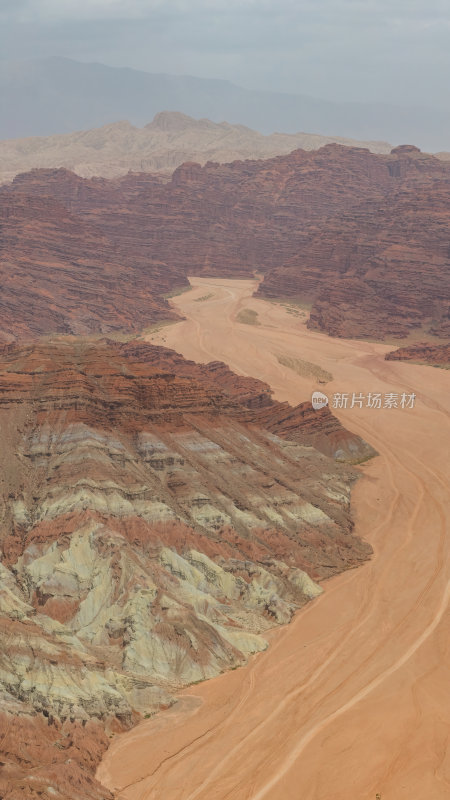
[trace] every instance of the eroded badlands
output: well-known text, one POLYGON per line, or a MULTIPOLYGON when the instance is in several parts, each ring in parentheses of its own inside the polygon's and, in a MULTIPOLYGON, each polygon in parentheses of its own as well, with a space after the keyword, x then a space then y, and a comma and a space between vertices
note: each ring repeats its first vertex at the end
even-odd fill
POLYGON ((166 345, 197 361, 223 360, 236 372, 266 380, 274 390, 275 399, 296 404, 319 386, 331 397, 336 392, 416 393, 415 408, 349 408, 335 411, 342 423, 378 449, 379 457, 361 466, 366 477, 359 481, 353 495, 357 533, 371 543, 375 556, 363 566, 328 580, 324 593, 296 615, 293 623, 269 634, 271 645, 264 654, 253 657, 247 666, 182 691, 175 706, 114 739, 96 775, 123 800, 332 800, 403 800, 446 800, 450 795, 450 705, 448 698, 450 648, 448 454, 449 428, 448 371, 383 359, 389 345, 330 338, 306 328, 303 311, 251 298, 256 282, 192 279, 193 290, 171 301, 187 319, 153 335, 152 342, 166 345), (332 374, 333 379, 321 387, 314 371, 305 367, 306 361, 332 374), (253 326, 236 320, 242 309, 256 312, 253 326))

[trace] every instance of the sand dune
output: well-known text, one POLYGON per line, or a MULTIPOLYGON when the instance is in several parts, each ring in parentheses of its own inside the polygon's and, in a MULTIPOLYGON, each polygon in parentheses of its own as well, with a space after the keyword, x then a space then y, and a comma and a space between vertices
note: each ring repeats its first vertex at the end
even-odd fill
POLYGON ((316 378, 298 374, 278 361, 279 355, 308 360, 335 376, 324 388, 330 397, 336 392, 414 392, 417 396, 415 408, 349 408, 335 411, 344 424, 375 446, 381 456, 362 467, 365 475, 353 491, 357 532, 371 542, 376 555, 365 566, 329 580, 323 594, 297 615, 292 624, 271 633, 271 648, 244 667, 182 692, 177 706, 115 739, 98 771, 98 777, 124 800, 310 800, 412 800, 443 800, 450 796, 449 703, 450 624, 448 462, 449 425, 448 372, 383 359, 390 346, 375 343, 333 339, 306 329, 304 321, 280 306, 251 298, 254 282, 192 279, 193 290, 172 300, 187 320, 155 334, 153 338, 199 361, 222 359, 238 372, 269 381, 277 399, 297 403, 317 388, 316 378), (235 318, 243 307, 257 311, 259 326, 240 324, 235 318), (213 296, 199 304, 195 299, 208 294, 213 296))

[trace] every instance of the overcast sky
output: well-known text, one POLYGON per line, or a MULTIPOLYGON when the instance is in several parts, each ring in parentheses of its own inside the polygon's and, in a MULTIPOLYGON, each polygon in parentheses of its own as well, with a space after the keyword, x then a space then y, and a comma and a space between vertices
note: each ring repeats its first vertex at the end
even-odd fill
POLYGON ((82 61, 97 61, 114 66, 128 66, 152 72, 163 72, 229 79, 248 88, 265 88, 339 100, 387 101, 400 105, 428 105, 443 108, 450 106, 450 0, 0 0, 0 51, 2 58, 11 59, 63 55, 82 61))

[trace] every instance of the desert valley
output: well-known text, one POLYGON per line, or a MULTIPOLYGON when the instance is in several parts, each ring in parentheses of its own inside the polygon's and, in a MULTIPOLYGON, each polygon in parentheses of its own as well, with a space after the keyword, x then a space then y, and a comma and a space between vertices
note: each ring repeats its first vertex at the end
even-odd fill
POLYGON ((251 282, 192 279, 193 291, 175 300, 187 319, 155 336, 202 363, 217 354, 240 372, 256 374, 271 382, 278 400, 294 402, 316 388, 316 377, 280 365, 279 355, 312 359, 335 374, 324 390, 331 393, 344 387, 351 393, 413 389, 419 394, 415 410, 356 408, 338 412, 343 423, 375 445, 380 455, 359 468, 363 475, 351 495, 357 530, 373 548, 372 558, 359 568, 325 581, 322 593, 284 629, 269 632, 269 650, 242 669, 184 691, 173 711, 142 724, 135 731, 116 737, 97 773, 100 780, 127 800, 164 796, 181 800, 200 798, 298 798, 299 787, 306 798, 389 797, 448 797, 450 775, 447 740, 450 717, 446 700, 450 585, 448 567, 448 456, 437 440, 448 435, 449 405, 445 396, 449 378, 442 369, 431 386, 425 367, 385 361, 386 345, 329 338, 309 330, 282 307, 251 298, 251 282), (250 327, 237 321, 243 306, 257 312, 261 325, 250 327), (208 301, 197 301, 209 293, 208 301))
POLYGON ((414 146, 303 133, 263 135, 241 125, 194 119, 178 112, 163 112, 141 130, 124 121, 86 132, 0 141, 0 789, 1 800, 447 800, 450 795, 449 703, 450 623, 450 464, 450 160, 414 146))

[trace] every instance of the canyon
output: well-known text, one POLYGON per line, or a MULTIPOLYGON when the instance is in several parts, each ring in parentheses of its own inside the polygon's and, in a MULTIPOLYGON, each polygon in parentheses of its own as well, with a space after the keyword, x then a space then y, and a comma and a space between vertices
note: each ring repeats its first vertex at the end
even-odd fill
MULTIPOLYGON (((152 800, 163 793, 171 800, 295 798, 300 785, 305 797, 332 800, 369 796, 446 798, 450 787, 446 734, 450 720, 445 699, 449 585, 446 531, 448 527, 448 371, 423 365, 447 366, 450 329, 450 163, 406 145, 382 153, 334 144, 265 159, 180 164, 171 175, 145 172, 87 178, 63 168, 31 169, 0 188, 0 424, 2 447, 0 475, 0 686, 0 795, 3 799, 152 800), (351 399, 375 394, 397 398, 391 406, 369 406, 351 399), (317 390, 329 400, 319 411, 309 401, 317 390), (417 403, 404 408, 399 399, 406 391, 417 403)), ((165 142, 188 126, 206 129, 206 138, 238 136, 226 126, 162 115, 152 123, 165 142)), ((122 125, 112 135, 132 135, 122 125)))
POLYGON ((201 363, 217 357, 229 363, 237 373, 254 375, 270 383, 279 402, 291 401, 317 388, 317 379, 280 364, 279 353, 313 362, 334 375, 324 388, 331 399, 335 392, 415 392, 415 408, 341 408, 335 412, 343 423, 376 446, 379 456, 360 467, 364 474, 351 495, 357 532, 374 547, 373 557, 359 568, 330 579, 320 594, 285 627, 270 632, 270 649, 252 658, 248 665, 181 692, 173 709, 146 721, 113 740, 96 776, 122 800, 150 800, 163 796, 176 800, 243 799, 293 800, 299 796, 323 800, 426 797, 446 800, 450 791, 448 675, 449 575, 448 435, 449 431, 448 373, 411 363, 384 360, 390 345, 328 337, 311 329, 285 306, 252 297, 256 282, 192 277, 192 291, 171 301, 187 319, 151 336, 201 363), (236 318, 243 307, 258 313, 259 325, 240 324, 236 318))
POLYGON ((263 161, 237 161, 226 165, 186 163, 176 169, 170 180, 144 173, 108 180, 104 178, 84 179, 64 169, 36 170, 17 176, 11 185, 0 188, 3 236, 2 271, 7 289, 1 299, 3 340, 8 341, 44 328, 49 332, 106 332, 117 327, 131 332, 174 316, 162 295, 188 287, 188 274, 245 278, 260 274, 258 296, 275 299, 282 297, 311 308, 310 326, 336 336, 378 339, 448 337, 450 321, 449 254, 448 250, 450 165, 411 146, 400 146, 387 155, 332 144, 315 151, 297 150, 290 154, 263 161), (87 316, 54 302, 58 294, 73 296, 72 281, 80 282, 82 293, 90 288, 85 266, 99 262, 88 243, 96 239, 102 250, 97 280, 106 288, 107 307, 89 301, 87 316), (33 303, 27 304, 28 319, 19 331, 15 282, 22 285, 32 273, 33 303), (31 222, 26 220, 26 207, 42 204, 45 216, 37 240, 31 222), (34 253, 35 242, 44 241, 54 261, 46 266, 40 252, 34 253), (60 270, 61 280, 54 288, 49 285, 54 264, 60 270), (17 277, 11 267, 16 262, 23 266, 17 277), (137 305, 135 318, 132 311, 133 296, 137 305), (125 267, 130 280, 122 280, 125 267), (420 279, 420 299, 415 287, 420 279), (118 287, 124 287, 122 303, 118 287))

